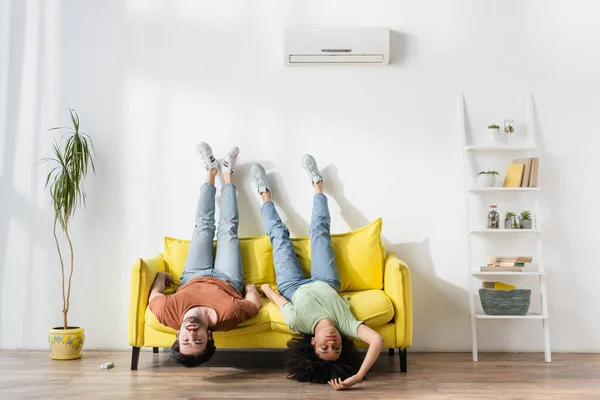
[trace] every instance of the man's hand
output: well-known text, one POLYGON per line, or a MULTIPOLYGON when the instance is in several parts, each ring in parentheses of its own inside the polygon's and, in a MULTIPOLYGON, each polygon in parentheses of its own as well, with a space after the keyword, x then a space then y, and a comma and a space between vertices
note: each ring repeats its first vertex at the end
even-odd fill
POLYGON ((260 309, 261 305, 260 296, 256 287, 254 284, 246 284, 245 286, 246 294, 245 299, 253 303, 256 307, 260 309))
POLYGON ((261 285, 261 291, 266 295, 268 289, 271 289, 269 285, 265 283, 266 284, 261 285))
POLYGON ((153 282, 149 296, 149 303, 155 298, 160 296, 164 296, 164 292, 166 288, 171 286, 174 282, 173 278, 169 273, 165 272, 158 272, 153 282))
POLYGON ((173 278, 170 273, 164 272, 158 272, 156 276, 155 280, 159 280, 162 279, 166 288, 167 288, 174 284, 174 282, 173 278))
POLYGON ((348 389, 360 382, 362 381, 362 378, 358 375, 354 375, 342 381, 341 378, 335 379, 329 381, 328 384, 336 390, 343 390, 348 389))

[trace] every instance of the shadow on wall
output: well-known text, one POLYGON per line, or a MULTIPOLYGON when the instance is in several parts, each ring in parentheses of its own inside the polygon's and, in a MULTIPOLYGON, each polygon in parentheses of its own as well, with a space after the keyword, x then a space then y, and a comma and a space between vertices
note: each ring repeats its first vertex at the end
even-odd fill
POLYGON ((390 33, 390 62, 391 66, 405 64, 417 58, 417 39, 415 35, 408 34, 403 32, 392 30, 390 33))
MULTIPOLYGON (((238 205, 240 216, 240 237, 249 237, 265 235, 261 214, 262 201, 256 190, 255 184, 251 177, 251 167, 252 163, 237 164, 234 181, 238 194, 238 205)), ((292 236, 297 237, 307 237, 309 233, 309 222, 300 215, 294 208, 290 206, 290 201, 284 184, 284 180, 279 172, 267 172, 267 177, 273 193, 273 201, 276 205, 281 213, 282 220, 287 226, 292 236)), ((260 164, 268 171, 274 168, 272 161, 256 161, 260 164)), ((218 191, 217 203, 220 204, 220 191, 218 191)))
MULTIPOLYGON (((456 345, 456 340, 450 337, 446 340, 440 338, 442 332, 447 331, 449 326, 467 326, 469 322, 469 309, 467 291, 437 277, 434 264, 431 255, 429 239, 416 243, 392 243, 382 234, 382 242, 388 253, 393 252, 409 266, 411 272, 414 322, 414 332, 415 344, 424 343, 437 343, 438 348, 450 348, 456 345), (456 315, 464 317, 464 321, 456 321, 456 315)), ((340 208, 342 217, 352 230, 357 229, 371 222, 360 210, 353 205, 344 194, 344 188, 338 177, 337 167, 330 165, 322 170, 325 181, 332 183, 325 186, 325 193, 335 200, 340 208)))
MULTIPOLYGON (((4 117, 0 124, 4 145, 3 152, 0 156, 2 164, 0 180, 0 238, 0 288, 4 287, 5 271, 18 270, 18 275, 27 282, 20 288, 21 293, 32 293, 34 283, 31 277, 35 270, 34 261, 35 248, 42 248, 46 254, 55 255, 56 251, 52 246, 52 212, 45 213, 37 206, 39 197, 44 195, 43 182, 40 178, 41 171, 47 171, 37 164, 31 165, 17 164, 25 160, 38 160, 42 158, 41 151, 42 136, 47 128, 42 127, 40 118, 43 98, 42 93, 44 85, 45 23, 46 4, 39 3, 39 22, 35 29, 31 29, 31 18, 27 14, 28 6, 26 1, 13 1, 6 9, 10 10, 10 16, 6 20, 8 25, 4 31, 8 32, 7 45, 7 57, 2 59, 7 71, 6 82, 0 82, 0 87, 6 88, 2 102, 6 106, 0 113, 4 117), (30 251, 20 254, 19 259, 9 259, 8 252, 9 239, 18 240, 29 244, 30 251), (35 137, 29 149, 18 148, 18 136, 21 131, 35 137), (32 47, 31 42, 37 45, 37 52, 29 58, 25 58, 26 47, 32 47), (19 169, 31 174, 28 179, 18 182, 19 169), (30 80, 34 81, 34 93, 28 93, 24 88, 30 80), (25 228, 20 236, 10 230, 16 225, 25 228), (32 128, 33 132, 25 132, 26 128, 32 128), (30 33, 36 34, 25 40, 30 33), (26 94, 33 95, 33 101, 26 94)), ((5 325, 10 324, 17 329, 25 342, 34 340, 39 331, 31 332, 29 322, 25 319, 8 321, 6 316, 0 314, 0 324, 5 325)), ((33 308, 30 296, 23 296, 19 302, 23 303, 17 309, 30 313, 33 308)), ((4 346, 4 342, 0 340, 0 345, 4 346)))

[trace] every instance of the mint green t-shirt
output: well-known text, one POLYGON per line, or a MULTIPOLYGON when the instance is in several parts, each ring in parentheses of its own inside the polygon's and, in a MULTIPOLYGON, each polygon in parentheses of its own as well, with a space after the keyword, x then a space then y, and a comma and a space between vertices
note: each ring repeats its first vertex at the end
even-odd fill
POLYGON ((350 305, 347 299, 340 296, 331 286, 321 281, 317 281, 312 283, 301 286, 295 293, 291 302, 285 303, 281 308, 282 315, 291 330, 302 333, 313 333, 317 323, 326 318, 332 320, 341 334, 349 337, 358 339, 357 333, 358 327, 364 322, 356 320, 350 310, 350 305))

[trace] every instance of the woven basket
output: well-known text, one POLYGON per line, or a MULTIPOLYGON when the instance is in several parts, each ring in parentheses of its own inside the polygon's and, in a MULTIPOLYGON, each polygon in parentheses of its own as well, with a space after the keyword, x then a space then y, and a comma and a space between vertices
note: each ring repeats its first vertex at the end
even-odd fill
POLYGON ((487 315, 526 315, 530 307, 531 289, 500 290, 481 288, 479 291, 480 298, 483 310, 487 315))

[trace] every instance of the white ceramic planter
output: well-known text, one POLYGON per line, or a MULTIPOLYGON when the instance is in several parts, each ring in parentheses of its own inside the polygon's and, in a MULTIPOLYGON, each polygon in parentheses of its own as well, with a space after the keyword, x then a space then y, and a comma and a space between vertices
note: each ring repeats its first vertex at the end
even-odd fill
POLYGON ((496 175, 490 174, 482 174, 477 176, 477 183, 480 188, 485 188, 494 187, 496 183, 496 175))
POLYGON ((488 128, 489 133, 491 142, 492 141, 499 141, 500 139, 500 130, 499 128, 493 129, 488 128))

